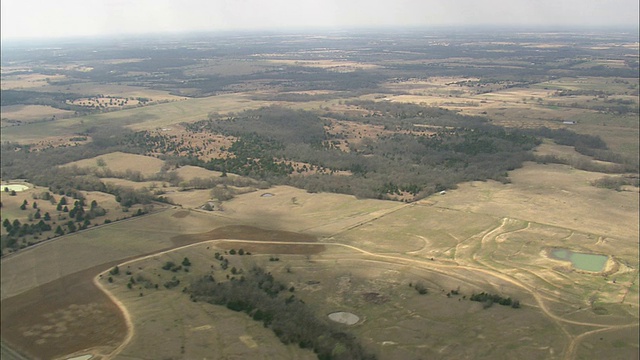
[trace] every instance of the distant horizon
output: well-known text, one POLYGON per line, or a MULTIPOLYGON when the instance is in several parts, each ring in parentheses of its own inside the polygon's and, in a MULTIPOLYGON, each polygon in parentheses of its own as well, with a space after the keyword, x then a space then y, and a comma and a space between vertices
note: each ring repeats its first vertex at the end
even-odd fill
POLYGON ((194 38, 206 36, 214 37, 251 36, 318 36, 357 35, 374 34, 378 32, 393 33, 432 33, 436 35, 477 33, 479 35, 489 35, 492 31, 496 35, 504 35, 507 31, 514 35, 531 33, 536 34, 613 34, 628 35, 640 41, 639 27, 627 26, 602 26, 596 27, 562 26, 523 26, 501 25, 473 25, 463 26, 442 25, 438 26, 394 26, 372 27, 332 28, 315 27, 311 28, 263 29, 246 29, 171 31, 135 33, 82 35, 48 38, 32 37, 2 38, 2 47, 24 44, 49 44, 82 43, 89 41, 108 41, 129 39, 134 40, 152 40, 159 37, 187 38, 194 38))
POLYGON ((0 3, 1 27, 0 38, 4 41, 27 39, 58 39, 195 33, 266 32, 286 33, 299 32, 353 31, 359 29, 433 29, 476 28, 483 27, 563 30, 570 29, 625 29, 638 32, 639 24, 639 5, 637 0, 484 0, 450 0, 446 2, 431 0, 397 0, 392 3, 379 0, 205 0, 137 0, 133 1, 119 0, 61 0, 54 2, 39 0, 4 0, 0 3))

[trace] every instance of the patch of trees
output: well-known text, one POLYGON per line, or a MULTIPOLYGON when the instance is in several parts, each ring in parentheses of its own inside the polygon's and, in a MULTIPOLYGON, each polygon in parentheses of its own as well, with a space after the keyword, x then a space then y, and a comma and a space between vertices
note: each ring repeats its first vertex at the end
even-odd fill
POLYGON ((602 178, 593 181, 590 183, 594 186, 601 188, 613 189, 617 191, 621 191, 623 186, 629 186, 640 187, 640 178, 636 175, 630 176, 626 175, 624 176, 606 176, 602 178))
POLYGON ((480 116, 470 116, 462 115, 450 110, 436 107, 427 107, 414 104, 394 102, 377 102, 365 100, 352 100, 344 103, 353 106, 370 111, 370 115, 360 116, 355 116, 344 114, 338 114, 330 113, 331 118, 335 115, 337 119, 380 125, 393 128, 396 127, 413 129, 415 124, 425 125, 455 127, 474 127, 488 123, 488 119, 480 116))
MULTIPOLYGON (((273 183, 293 185, 313 192, 324 191, 351 194, 361 197, 415 200, 435 192, 453 188, 462 181, 492 179, 508 183, 507 171, 520 167, 523 161, 536 160, 529 150, 540 143, 539 137, 549 138, 560 144, 575 147, 577 151, 604 159, 616 160, 616 156, 607 149, 606 143, 596 136, 578 134, 566 129, 509 130, 488 124, 487 118, 464 116, 448 110, 401 103, 354 101, 347 104, 371 111, 369 115, 328 114, 342 120, 382 125, 392 130, 422 130, 413 132, 394 132, 363 139, 358 145, 350 144, 350 153, 331 147, 329 139, 338 135, 328 135, 325 130, 326 120, 311 112, 271 107, 247 111, 222 118, 211 115, 211 119, 187 125, 190 131, 215 133, 236 137, 236 141, 226 151, 232 155, 223 159, 213 159, 207 162, 191 157, 177 161, 220 171, 235 173, 273 183), (302 174, 296 174, 290 161, 305 163, 302 174), (334 176, 336 171, 348 171, 352 176, 334 176), (430 135, 423 133, 424 126, 432 126, 430 135), (310 168, 324 170, 309 173, 310 168)), ((136 141, 148 140, 147 135, 141 134, 136 141)), ((168 146, 172 139, 164 139, 163 146, 168 146)), ((621 169, 638 167, 632 164, 621 169)), ((137 147, 144 145, 134 142, 137 147)))
POLYGON ((421 282, 417 282, 416 284, 410 283, 409 286, 414 288, 420 295, 424 295, 428 293, 428 290, 426 286, 421 282))
POLYGON ((5 229, 7 233, 8 240, 7 247, 14 248, 17 243, 17 239, 24 236, 29 235, 40 234, 44 232, 52 230, 52 226, 43 219, 41 219, 36 223, 22 223, 17 219, 11 221, 6 217, 2 224, 5 229))
MULTIPOLYGON (((234 136, 239 139, 227 150, 234 155, 225 159, 214 159, 203 165, 214 170, 233 172, 274 182, 293 185, 312 191, 325 191, 346 193, 364 197, 391 198, 399 192, 408 192, 415 198, 453 187, 460 181, 494 179, 506 182, 506 171, 519 167, 523 161, 532 159, 528 151, 539 142, 533 137, 486 124, 486 118, 466 117, 442 109, 426 108, 409 104, 389 104, 358 101, 357 106, 364 106, 380 116, 376 120, 391 126, 414 128, 415 124, 436 123, 454 123, 466 127, 448 127, 431 137, 402 133, 364 139, 359 146, 352 146, 351 152, 344 152, 327 145, 326 122, 313 113, 272 107, 244 112, 225 119, 204 121, 192 124, 190 130, 211 132, 234 136), (295 175, 289 161, 296 161, 309 164, 311 168, 327 169, 327 173, 295 175), (334 171, 350 171, 353 176, 331 176, 334 171)), ((345 116, 352 121, 363 122, 363 118, 345 116)))
MULTIPOLYGON (((195 131, 206 131, 235 136, 246 136, 253 133, 263 138, 272 139, 282 144, 297 143, 319 144, 325 139, 324 122, 314 113, 301 110, 293 110, 276 106, 272 106, 254 110, 248 110, 230 117, 221 119, 212 118, 207 121, 202 121, 189 125, 188 129, 195 131)), ((279 146, 276 142, 271 146, 279 146)))
POLYGON ((175 263, 171 261, 167 261, 162 267, 163 270, 171 271, 173 272, 177 272, 183 269, 182 265, 175 264, 175 263))
MULTIPOLYGON (((88 228, 91 224, 91 220, 106 214, 106 210, 99 205, 94 199, 86 210, 85 198, 78 192, 74 192, 66 195, 73 196, 75 200, 72 207, 68 202, 67 198, 62 193, 56 208, 59 213, 68 213, 64 218, 68 220, 56 226, 55 231, 51 225, 56 225, 48 211, 42 214, 37 202, 33 201, 30 208, 35 209, 35 213, 28 213, 28 223, 22 223, 17 219, 12 221, 6 217, 2 224, 6 231, 2 239, 2 249, 7 247, 16 250, 21 247, 32 245, 31 241, 21 244, 19 242, 20 238, 25 238, 28 236, 33 236, 33 240, 37 240, 44 232, 53 231, 54 236, 60 236, 66 233, 71 233, 88 228)), ((44 199, 48 199, 54 204, 56 203, 54 197, 48 192, 44 192, 38 197, 44 199)), ((28 203, 25 199, 20 208, 26 211, 28 203)))
POLYGON ((483 303, 483 308, 487 308, 491 307, 495 303, 505 306, 510 306, 513 308, 520 308, 520 304, 519 300, 514 300, 509 297, 506 298, 496 294, 491 294, 483 292, 479 294, 472 294, 469 299, 472 301, 474 301, 483 303))
POLYGON ((52 182, 58 182, 63 183, 66 179, 56 179, 56 177, 65 177, 64 170, 56 170, 57 166, 83 159, 94 157, 116 151, 121 151, 133 153, 141 153, 143 149, 131 146, 131 142, 127 141, 128 135, 132 131, 122 128, 105 125, 98 128, 91 128, 81 135, 91 137, 92 141, 72 148, 62 147, 33 150, 30 146, 7 142, 0 144, 0 154, 2 158, 1 178, 24 178, 37 185, 48 186, 52 182), (62 173, 51 174, 55 171, 62 171, 62 173))
MULTIPOLYGON (((550 129, 545 127, 541 127, 536 129, 531 129, 521 130, 522 133, 532 136, 543 137, 551 140, 560 145, 572 146, 578 152, 584 155, 590 156, 597 160, 612 162, 621 166, 615 167, 605 167, 590 163, 586 164, 580 164, 579 168, 590 171, 613 172, 637 172, 639 165, 638 159, 634 158, 624 157, 609 150, 607 144, 598 136, 576 133, 567 129, 550 129)), ((551 156, 538 158, 543 162, 568 163, 561 159, 551 156)))
POLYGON ((233 156, 222 159, 215 158, 204 164, 204 168, 220 171, 224 173, 229 172, 258 179, 266 179, 274 177, 285 177, 294 171, 293 167, 289 164, 278 160, 277 156, 283 148, 283 145, 276 141, 271 139, 265 138, 255 134, 247 134, 233 143, 233 144, 227 151, 233 154, 233 156))
POLYGON ((37 105, 50 106, 59 109, 72 111, 83 114, 95 112, 93 109, 78 105, 74 105, 66 102, 85 97, 82 95, 70 93, 47 92, 20 90, 0 90, 0 106, 17 105, 37 105))
POLYGON ((254 266, 239 280, 232 280, 224 282, 216 282, 212 276, 206 276, 194 282, 188 287, 187 291, 193 301, 204 301, 209 303, 226 307, 231 310, 245 313, 256 321, 262 322, 264 326, 270 328, 284 344, 296 344, 300 347, 313 350, 317 355, 319 359, 375 359, 374 355, 367 353, 354 336, 343 331, 336 325, 316 316, 308 306, 288 291, 285 285, 276 280, 271 273, 266 272, 261 268, 254 266))

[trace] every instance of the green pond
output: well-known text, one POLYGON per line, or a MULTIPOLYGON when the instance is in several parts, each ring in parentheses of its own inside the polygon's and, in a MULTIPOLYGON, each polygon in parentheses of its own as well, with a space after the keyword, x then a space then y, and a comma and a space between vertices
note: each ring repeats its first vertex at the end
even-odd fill
POLYGON ((551 252, 552 257, 562 260, 566 260, 571 262, 575 268, 588 271, 597 272, 602 271, 609 257, 605 255, 591 254, 575 252, 565 249, 556 249, 551 252))

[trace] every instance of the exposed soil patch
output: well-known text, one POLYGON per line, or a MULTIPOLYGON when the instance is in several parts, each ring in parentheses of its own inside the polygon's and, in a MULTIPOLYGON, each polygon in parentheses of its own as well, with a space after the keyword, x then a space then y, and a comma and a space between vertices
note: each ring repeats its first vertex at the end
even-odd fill
POLYGON ((216 244, 217 247, 225 250, 238 249, 242 248, 245 252, 249 252, 253 254, 294 254, 311 255, 320 253, 325 250, 325 246, 320 244, 315 245, 309 244, 305 245, 301 244, 283 245, 285 244, 272 244, 250 243, 242 244, 231 242, 222 242, 216 244))
POLYGON ((358 316, 352 313, 348 312, 335 312, 328 315, 329 319, 335 322, 336 322, 348 325, 353 325, 357 323, 360 319, 358 316))
POLYGON ((364 293, 362 294, 365 301, 375 304, 382 304, 388 302, 389 299, 385 296, 375 292, 367 292, 369 293, 364 293))
POLYGON ((182 246, 203 241, 221 239, 233 239, 244 240, 263 241, 268 242, 272 241, 287 242, 313 242, 317 241, 316 237, 307 234, 285 231, 261 229, 256 227, 240 225, 231 225, 214 229, 208 232, 196 234, 182 235, 176 236, 171 239, 175 246, 182 246))
POLYGON ((126 323, 122 314, 118 308, 103 292, 96 288, 92 281, 95 274, 110 267, 115 264, 104 264, 62 278, 2 301, 2 318, 0 324, 3 339, 13 348, 33 359, 49 359, 95 347, 115 349, 124 339, 127 333, 126 323))
POLYGON ((172 214, 172 217, 177 218, 184 218, 188 216, 190 212, 185 210, 186 211, 179 211, 172 214))

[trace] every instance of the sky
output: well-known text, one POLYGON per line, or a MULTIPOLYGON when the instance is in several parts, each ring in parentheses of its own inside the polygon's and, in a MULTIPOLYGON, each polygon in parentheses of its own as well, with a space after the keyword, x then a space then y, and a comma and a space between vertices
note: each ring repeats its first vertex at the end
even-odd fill
POLYGON ((295 29, 334 29, 393 27, 440 27, 444 26, 465 27, 475 26, 570 27, 592 28, 603 27, 638 27, 639 0, 107 0, 1 0, 0 5, 0 35, 1 39, 83 37, 174 32, 256 30, 285 31, 295 29))

